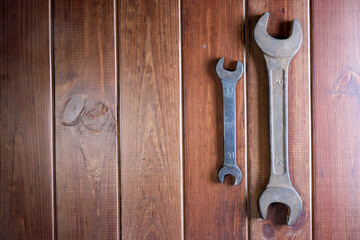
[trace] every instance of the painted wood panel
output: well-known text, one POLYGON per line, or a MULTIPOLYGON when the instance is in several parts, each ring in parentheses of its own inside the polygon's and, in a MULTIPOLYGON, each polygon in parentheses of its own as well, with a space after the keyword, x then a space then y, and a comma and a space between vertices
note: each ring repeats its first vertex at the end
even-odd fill
POLYGON ((109 0, 103 1, 54 1, 54 61, 55 83, 55 124, 56 172, 56 223, 58 239, 115 239, 119 237, 118 178, 117 116, 117 104, 115 70, 115 57, 114 2, 109 0))
POLYGON ((314 191, 314 239, 360 239, 360 187, 360 129, 359 125, 360 119, 360 41, 360 2, 355 0, 349 1, 338 0, 334 1, 313 1, 311 6, 312 62, 312 81, 313 135, 314 191))
POLYGON ((223 122, 222 91, 221 83, 215 71, 216 62, 221 57, 225 57, 224 68, 234 70, 237 59, 244 63, 244 7, 241 1, 195 1, 183 0, 182 5, 182 65, 184 108, 184 170, 185 196, 184 200, 185 212, 185 239, 245 239, 247 235, 247 181, 245 131, 245 92, 244 75, 238 82, 236 86, 236 107, 237 141, 236 152, 237 162, 243 175, 240 185, 234 186, 234 179, 230 176, 226 176, 223 184, 218 182, 217 174, 223 163, 223 122))
POLYGON ((134 1, 118 1, 118 11, 119 67, 120 147, 121 193, 121 227, 123 239, 182 239, 182 201, 181 124, 180 116, 181 112, 181 94, 179 51, 179 7, 177 1, 134 1))
POLYGON ((52 146, 53 142, 52 135, 52 97, 50 71, 49 18, 49 1, 18 1, 0 1, 0 129, 0 239, 53 239, 53 168, 52 146))

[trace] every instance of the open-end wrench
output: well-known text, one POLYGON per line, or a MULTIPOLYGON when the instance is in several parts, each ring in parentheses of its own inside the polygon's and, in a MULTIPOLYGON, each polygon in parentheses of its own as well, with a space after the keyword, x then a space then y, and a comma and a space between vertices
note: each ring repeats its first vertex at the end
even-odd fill
POLYGON ((236 109, 235 86, 237 82, 243 74, 243 66, 241 62, 237 60, 237 66, 235 71, 228 71, 223 68, 223 64, 224 58, 220 58, 217 63, 216 69, 217 74, 221 80, 222 84, 223 96, 223 104, 224 126, 224 161, 223 165, 218 174, 218 179, 222 184, 225 175, 230 175, 234 176, 235 180, 234 186, 240 183, 242 175, 240 170, 236 163, 236 109))
POLYGON ((271 164, 270 179, 266 188, 259 199, 259 206, 262 217, 266 220, 268 206, 273 203, 277 202, 287 205, 290 211, 287 218, 287 225, 292 225, 300 215, 302 207, 302 202, 300 197, 292 185, 289 174, 288 157, 288 67, 291 59, 296 53, 300 47, 302 40, 302 32, 300 24, 298 20, 294 19, 292 23, 292 28, 288 39, 276 39, 267 34, 266 29, 269 17, 269 13, 264 13, 257 23, 254 30, 254 37, 257 44, 264 56, 267 67, 268 74, 270 127, 270 158, 271 164))

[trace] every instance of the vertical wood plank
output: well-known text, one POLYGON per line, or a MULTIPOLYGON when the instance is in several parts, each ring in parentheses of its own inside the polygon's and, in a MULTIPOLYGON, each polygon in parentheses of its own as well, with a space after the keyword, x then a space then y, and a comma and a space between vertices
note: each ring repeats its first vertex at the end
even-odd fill
POLYGON ((360 177, 360 88, 360 2, 355 0, 349 1, 337 0, 335 1, 312 1, 312 9, 311 13, 312 21, 312 60, 313 130, 314 134, 313 141, 314 181, 314 239, 360 239, 360 193, 359 189, 360 177))
POLYGON ((240 79, 236 86, 237 158, 237 163, 243 173, 243 179, 238 186, 233 186, 234 180, 231 176, 225 177, 225 184, 218 183, 217 174, 223 163, 223 130, 222 89, 220 80, 215 71, 216 62, 221 57, 225 57, 224 68, 235 69, 237 59, 244 63, 244 7, 241 2, 232 0, 224 1, 198 1, 182 0, 182 61, 184 88, 184 147, 185 179, 185 239, 245 239, 247 235, 247 196, 246 192, 247 180, 245 154, 245 127, 244 76, 240 79))
POLYGON ((0 1, 0 114, 0 235, 0 239, 52 239, 53 233, 53 198, 52 189, 53 185, 52 152, 52 114, 49 45, 49 2, 45 0, 33 1, 6 1, 0 1))
POLYGON ((117 114, 115 68, 114 39, 114 3, 110 0, 103 1, 77 0, 60 1, 56 0, 54 6, 54 32, 56 119, 56 190, 57 226, 57 239, 117 239, 119 234, 117 218, 118 213, 117 200, 118 179, 117 170, 117 114))
POLYGON ((179 13, 178 2, 162 0, 152 1, 139 1, 125 0, 118 3, 119 46, 120 122, 121 200, 122 239, 182 239, 181 181, 180 126, 180 110, 179 49, 179 13))
POLYGON ((248 63, 247 67, 248 127, 248 158, 250 202, 250 239, 281 239, 286 238, 311 239, 311 178, 310 169, 311 165, 310 152, 310 128, 309 113, 310 109, 309 58, 308 6, 307 1, 276 1, 259 0, 247 2, 247 47, 247 55, 248 63), (288 100, 289 126, 289 167, 291 180, 293 184, 303 201, 303 210, 297 221, 291 226, 286 226, 287 207, 281 204, 274 204, 269 207, 267 220, 261 219, 258 207, 258 199, 268 182, 270 173, 269 144, 269 123, 268 80, 266 67, 264 59, 253 38, 253 32, 255 25, 259 18, 264 12, 270 12, 268 27, 269 34, 279 38, 287 38, 289 33, 292 19, 297 18, 300 22, 303 33, 303 41, 300 49, 291 61, 289 68, 288 100))

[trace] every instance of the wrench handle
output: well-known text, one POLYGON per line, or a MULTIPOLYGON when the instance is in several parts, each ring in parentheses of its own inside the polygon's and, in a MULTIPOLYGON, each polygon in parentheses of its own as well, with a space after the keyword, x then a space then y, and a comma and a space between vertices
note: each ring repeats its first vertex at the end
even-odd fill
POLYGON ((269 85, 270 97, 269 101, 270 121, 270 150, 271 168, 272 174, 277 175, 284 175, 288 174, 288 106, 288 83, 286 75, 287 71, 281 68, 276 67, 269 71, 269 85))
POLYGON ((235 92, 235 88, 236 82, 226 81, 222 80, 223 100, 223 105, 224 127, 224 165, 236 165, 236 111, 235 92))

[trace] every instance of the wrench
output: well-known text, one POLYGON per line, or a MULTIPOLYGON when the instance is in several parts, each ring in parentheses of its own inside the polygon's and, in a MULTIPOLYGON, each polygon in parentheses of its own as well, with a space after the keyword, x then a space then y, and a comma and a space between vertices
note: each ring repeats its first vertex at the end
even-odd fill
POLYGON ((223 96, 223 104, 224 126, 224 161, 223 165, 218 174, 218 178, 219 182, 223 183, 224 176, 229 174, 235 177, 235 181, 234 185, 238 185, 241 181, 242 175, 240 170, 236 163, 236 111, 235 90, 235 86, 237 82, 241 77, 243 73, 243 66, 241 62, 237 60, 237 66, 235 71, 228 71, 223 68, 223 64, 224 58, 220 58, 217 63, 216 68, 217 74, 221 80, 222 84, 223 96))
POLYGON ((257 44, 262 52, 266 62, 268 75, 269 97, 270 131, 270 177, 269 182, 259 199, 259 208, 263 219, 266 219, 268 207, 271 203, 279 202, 287 205, 290 211, 286 221, 287 225, 292 225, 300 215, 302 207, 302 200, 292 185, 289 174, 288 153, 288 67, 291 59, 296 53, 300 47, 302 40, 302 32, 300 24, 298 20, 294 19, 292 23, 292 27, 289 38, 285 39, 276 39, 268 35, 266 29, 269 17, 269 13, 264 13, 256 24, 254 31, 254 37, 257 44))

